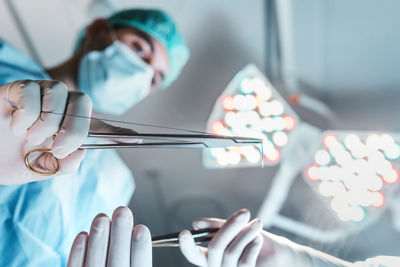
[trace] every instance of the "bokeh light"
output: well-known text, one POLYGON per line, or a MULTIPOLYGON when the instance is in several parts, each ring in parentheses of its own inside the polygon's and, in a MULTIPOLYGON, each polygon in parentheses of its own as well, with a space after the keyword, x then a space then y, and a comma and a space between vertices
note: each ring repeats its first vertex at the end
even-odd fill
POLYGON ((336 136, 332 135, 326 135, 324 138, 323 143, 324 141, 324 146, 328 149, 330 149, 332 145, 336 144, 337 142, 338 144, 338 140, 336 136))
POLYGON ((234 104, 233 98, 232 96, 228 96, 224 98, 222 104, 224 109, 230 111, 234 110, 235 109, 234 104))
POLYGON ((278 149, 277 148, 273 148, 272 150, 266 152, 265 157, 268 161, 273 162, 278 162, 280 158, 280 153, 278 149))
POLYGON ((220 135, 224 128, 225 128, 223 123, 221 122, 223 121, 215 121, 212 125, 211 129, 214 134, 219 135, 220 135))
POLYGON ((292 116, 286 115, 284 116, 283 117, 285 125, 285 129, 286 131, 290 131, 293 130, 296 124, 296 123, 295 119, 292 116))

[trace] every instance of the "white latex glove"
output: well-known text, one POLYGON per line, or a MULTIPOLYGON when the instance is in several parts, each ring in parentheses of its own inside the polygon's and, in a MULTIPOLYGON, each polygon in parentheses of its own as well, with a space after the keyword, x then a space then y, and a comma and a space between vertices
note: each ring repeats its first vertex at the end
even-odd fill
MULTIPOLYGON (((51 178, 56 175, 67 174, 76 172, 85 154, 85 150, 78 149, 86 139, 90 127, 90 131, 95 131, 120 132, 124 130, 128 132, 134 132, 123 128, 115 127, 96 121, 91 122, 87 117, 91 117, 92 107, 90 98, 82 92, 70 91, 63 82, 49 80, 37 81, 24 80, 14 82, 0 86, 0 130, 1 134, 0 145, 0 184, 6 185, 21 184, 51 178), (45 153, 36 160, 37 165, 46 169, 54 169, 56 162, 55 157, 61 160, 61 168, 59 172, 50 176, 38 175, 28 170, 24 162, 25 153, 36 148, 51 148, 52 153, 45 153), (66 113, 83 117, 64 116, 46 113, 41 111, 49 111, 59 113, 66 113)), ((134 142, 138 140, 130 140, 134 142)))
POLYGON ((396 267, 400 266, 400 257, 386 256, 377 256, 379 257, 370 258, 363 262, 358 262, 354 263, 351 267, 396 267))
POLYGON ((242 267, 255 266, 257 258, 261 249, 263 240, 260 235, 262 224, 259 219, 254 219, 249 224, 250 214, 248 210, 239 210, 227 220, 208 218, 199 219, 193 222, 194 229, 216 228, 220 228, 208 245, 208 248, 201 247, 196 245, 190 231, 186 230, 180 233, 179 239, 181 251, 188 261, 197 266, 210 267, 233 267, 237 266, 242 267))
POLYGON ((284 237, 278 236, 262 230, 261 234, 263 239, 263 245, 258 257, 256 267, 284 267, 288 266, 305 267, 347 267, 352 266, 351 263, 344 261, 322 252, 316 250, 310 247, 302 246, 291 241, 284 237))
POLYGON ((400 257, 380 256, 368 259, 365 261, 353 263, 348 262, 309 247, 303 246, 295 243, 283 237, 272 234, 265 231, 262 231, 264 242, 257 261, 257 266, 262 267, 284 267, 288 266, 305 267, 396 267, 400 266, 400 257))
POLYGON ((114 211, 111 223, 108 217, 104 214, 98 214, 94 219, 91 226, 90 233, 82 232, 78 234, 73 243, 70 254, 67 267, 152 267, 152 251, 151 236, 147 227, 143 225, 138 225, 133 228, 133 216, 130 210, 126 207, 119 207, 114 211))

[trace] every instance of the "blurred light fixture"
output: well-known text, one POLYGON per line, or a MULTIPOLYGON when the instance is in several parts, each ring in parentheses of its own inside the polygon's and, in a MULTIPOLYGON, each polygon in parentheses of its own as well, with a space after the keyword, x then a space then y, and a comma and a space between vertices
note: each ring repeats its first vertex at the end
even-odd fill
POLYGON ((312 187, 323 197, 329 199, 330 203, 330 207, 341 221, 350 221, 359 222, 364 220, 368 213, 373 211, 373 209, 381 208, 385 205, 385 201, 394 189, 391 185, 397 183, 399 179, 398 160, 400 157, 400 146, 395 140, 395 135, 383 133, 348 132, 346 131, 332 131, 323 133, 323 138, 314 150, 315 152, 312 162, 305 170, 304 175, 312 187))
MULTIPOLYGON (((370 225, 378 219, 386 208, 387 199, 395 197, 393 193, 399 178, 400 147, 398 142, 399 138, 393 134, 382 133, 332 131, 324 133, 319 129, 301 120, 273 87, 265 76, 253 65, 249 65, 236 74, 216 102, 207 123, 207 129, 217 135, 254 137, 264 140, 261 147, 254 146, 219 148, 203 151, 203 163, 205 167, 216 168, 260 166, 261 158, 268 165, 281 164, 259 209, 257 217, 262 218, 265 228, 274 227, 320 242, 335 242, 370 225), (302 172, 316 193, 326 200, 326 206, 338 219, 338 227, 324 230, 283 215, 280 212, 289 194, 290 189, 297 176, 302 172)), ((400 204, 396 211, 397 216, 395 221, 400 229, 400 204)))
POLYGON ((289 144, 291 134, 295 129, 298 122, 298 117, 267 79, 254 65, 248 65, 244 69, 237 73, 217 100, 212 111, 207 124, 207 129, 216 135, 253 137, 263 139, 263 146, 257 146, 221 148, 217 148, 204 151, 203 158, 204 165, 209 168, 260 166, 262 157, 267 165, 273 165, 280 162, 282 150, 289 144))
POLYGON ((391 209, 393 225, 400 231, 400 205, 396 204, 400 201, 395 185, 399 180, 400 136, 390 133, 353 132, 345 131, 329 131, 321 133, 303 121, 293 135, 292 142, 289 146, 291 153, 286 154, 274 179, 269 191, 258 212, 258 217, 262 218, 265 228, 273 226, 291 233, 322 243, 332 243, 345 238, 352 234, 366 228, 379 219, 385 210, 391 209), (280 214, 294 180, 301 169, 306 181, 310 185, 326 204, 326 209, 331 210, 337 219, 337 227, 322 229, 304 222, 280 214))

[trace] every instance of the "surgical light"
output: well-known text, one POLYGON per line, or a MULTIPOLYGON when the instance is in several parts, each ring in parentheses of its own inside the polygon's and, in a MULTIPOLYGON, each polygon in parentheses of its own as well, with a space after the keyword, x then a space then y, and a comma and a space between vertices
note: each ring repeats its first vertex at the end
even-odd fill
POLYGON ((374 209, 384 207, 386 198, 391 195, 394 188, 393 184, 397 183, 399 179, 398 161, 400 154, 400 148, 393 135, 385 133, 376 133, 333 131, 323 134, 322 142, 315 149, 313 160, 305 170, 304 175, 312 186, 323 198, 327 198, 331 203, 330 207, 341 221, 348 221, 359 222, 365 219, 374 209))
POLYGON ((217 135, 223 133, 221 132, 225 130, 223 129, 227 129, 223 126, 225 125, 220 121, 214 121, 211 127, 212 132, 217 135))
POLYGON ((296 129, 298 118, 290 107, 279 94, 265 76, 254 65, 249 65, 235 75, 216 102, 207 123, 207 127, 213 134, 220 135, 252 137, 263 139, 263 145, 239 149, 233 152, 229 149, 218 150, 218 152, 212 150, 204 151, 203 160, 205 166, 210 168, 229 167, 261 166, 262 158, 267 165, 273 165, 280 162, 282 152, 290 141, 292 132, 296 129))
POLYGON ((286 131, 290 131, 293 130, 296 124, 296 120, 292 117, 288 115, 284 115, 286 116, 283 116, 285 128, 286 131))
POLYGON ((232 96, 228 96, 224 98, 222 104, 224 109, 230 111, 235 109, 234 104, 234 100, 232 96))

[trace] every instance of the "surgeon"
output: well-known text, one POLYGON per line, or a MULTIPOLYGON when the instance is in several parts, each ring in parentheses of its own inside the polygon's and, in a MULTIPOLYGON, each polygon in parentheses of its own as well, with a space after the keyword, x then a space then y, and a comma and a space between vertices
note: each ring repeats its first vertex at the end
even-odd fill
POLYGON ((155 90, 167 88, 179 75, 189 56, 188 50, 174 23, 166 13, 158 10, 135 9, 118 12, 109 18, 94 21, 81 34, 75 52, 66 62, 54 68, 45 69, 0 39, 0 170, 0 225, 0 266, 66 266, 70 246, 76 233, 89 228, 91 219, 100 211, 110 215, 115 207, 127 204, 133 194, 134 186, 132 175, 115 151, 109 150, 86 151, 78 149, 85 141, 88 132, 132 133, 129 129, 117 128, 98 121, 89 120, 92 110, 99 113, 119 115, 125 112, 155 90), (55 167, 57 157, 61 162, 61 170, 54 175, 46 176, 35 174, 28 170, 23 161, 26 152, 35 148, 51 148, 50 152, 39 155, 34 164, 41 168, 55 167))

